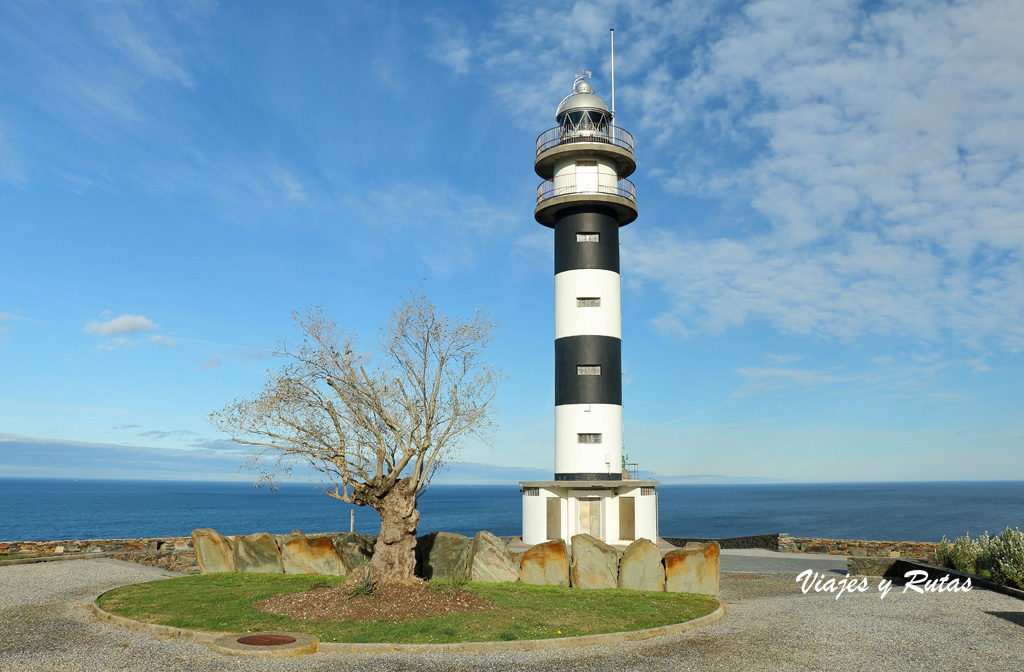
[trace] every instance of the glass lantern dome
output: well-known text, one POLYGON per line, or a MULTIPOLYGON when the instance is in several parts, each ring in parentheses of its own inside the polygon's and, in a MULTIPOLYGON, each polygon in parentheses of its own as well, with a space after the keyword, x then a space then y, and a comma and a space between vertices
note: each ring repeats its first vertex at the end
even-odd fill
POLYGON ((576 77, 572 93, 561 101, 556 112, 556 119, 562 134, 571 136, 600 134, 606 135, 613 116, 603 101, 593 93, 592 88, 581 75, 576 77))

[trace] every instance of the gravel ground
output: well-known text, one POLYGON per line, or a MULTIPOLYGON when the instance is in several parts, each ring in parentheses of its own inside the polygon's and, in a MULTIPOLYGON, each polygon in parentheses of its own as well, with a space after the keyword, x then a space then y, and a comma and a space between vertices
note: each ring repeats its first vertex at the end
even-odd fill
POLYGON ((968 593, 916 594, 896 587, 882 600, 877 592, 842 596, 800 595, 793 573, 723 573, 722 598, 727 614, 719 623, 690 632, 641 642, 534 652, 355 656, 324 653, 282 660, 223 657, 204 645, 137 633, 94 621, 85 606, 93 596, 112 587, 169 576, 166 572, 114 561, 89 560, 0 567, 0 672, 148 670, 174 672, 196 672, 209 670, 276 671, 490 670, 516 672, 559 670, 742 670, 869 670, 873 672, 912 670, 951 670, 1020 671, 1024 666, 1024 602, 977 588, 968 593))

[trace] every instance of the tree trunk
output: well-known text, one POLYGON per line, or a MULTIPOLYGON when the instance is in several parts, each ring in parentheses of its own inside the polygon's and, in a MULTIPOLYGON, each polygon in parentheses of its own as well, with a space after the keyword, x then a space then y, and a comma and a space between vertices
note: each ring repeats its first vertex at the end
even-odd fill
POLYGON ((417 582, 415 575, 415 556, 416 534, 420 516, 417 506, 415 484, 409 478, 399 480, 388 494, 380 500, 377 510, 381 519, 381 528, 369 566, 372 580, 376 583, 388 583, 392 582, 407 583, 417 582))

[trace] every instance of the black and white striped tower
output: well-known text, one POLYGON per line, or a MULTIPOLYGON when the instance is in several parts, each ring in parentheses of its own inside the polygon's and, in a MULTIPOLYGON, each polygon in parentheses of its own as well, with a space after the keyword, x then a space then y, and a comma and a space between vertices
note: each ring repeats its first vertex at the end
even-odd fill
POLYGON ((563 99, 556 110, 557 126, 538 137, 534 170, 545 181, 538 187, 535 219, 555 232, 555 447, 554 482, 523 482, 524 543, 534 543, 554 537, 566 539, 583 532, 612 543, 642 537, 657 539, 657 505, 654 489, 657 483, 629 479, 623 461, 619 228, 638 218, 634 186, 627 178, 636 168, 631 134, 614 125, 613 113, 595 93, 583 74, 575 78, 572 93, 563 99))
POLYGON ((576 78, 572 93, 563 100, 555 113, 558 127, 539 137, 534 171, 546 181, 539 186, 535 219, 555 232, 555 481, 621 480, 622 440, 621 324, 619 258, 619 228, 637 218, 634 185, 625 178, 636 170, 631 135, 614 125, 611 113, 582 75, 576 78))

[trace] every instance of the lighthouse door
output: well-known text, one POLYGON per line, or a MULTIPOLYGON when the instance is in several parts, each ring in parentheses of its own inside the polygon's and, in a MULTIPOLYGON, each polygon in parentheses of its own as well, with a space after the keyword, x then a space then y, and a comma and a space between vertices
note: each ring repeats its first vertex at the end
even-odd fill
POLYGON ((596 161, 576 161, 576 168, 577 193, 598 193, 598 167, 596 161))
POLYGON ((602 539, 601 530, 601 498, 597 497, 582 497, 578 500, 580 516, 580 522, 579 527, 580 533, 588 534, 598 539, 602 539))

